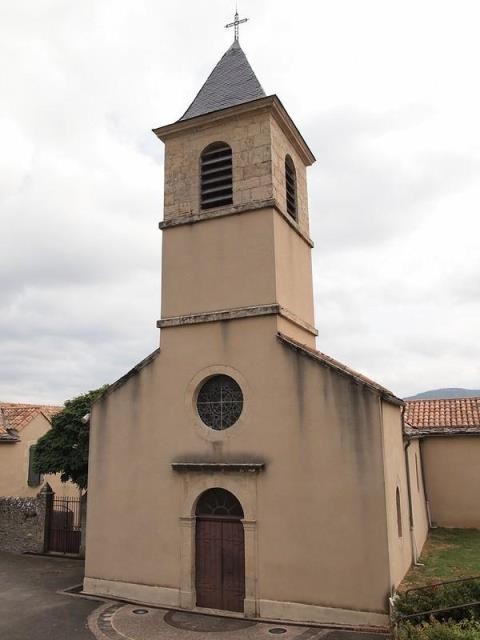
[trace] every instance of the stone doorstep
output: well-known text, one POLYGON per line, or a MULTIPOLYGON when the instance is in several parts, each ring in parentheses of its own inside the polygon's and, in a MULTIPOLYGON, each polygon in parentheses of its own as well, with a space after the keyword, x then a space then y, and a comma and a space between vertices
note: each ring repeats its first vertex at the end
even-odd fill
POLYGON ((57 552, 42 552, 26 551, 21 554, 25 555, 37 557, 42 557, 55 558, 59 559, 64 558, 71 560, 79 560, 83 562, 84 558, 78 554, 74 554, 57 552))

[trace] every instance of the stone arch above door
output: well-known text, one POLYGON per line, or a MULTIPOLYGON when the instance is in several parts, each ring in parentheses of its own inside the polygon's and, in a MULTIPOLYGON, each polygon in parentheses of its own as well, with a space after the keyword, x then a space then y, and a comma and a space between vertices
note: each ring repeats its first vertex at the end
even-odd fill
POLYGON ((236 497, 242 506, 245 520, 249 521, 257 519, 256 490, 257 474, 248 472, 228 472, 215 474, 205 473, 192 473, 184 474, 184 495, 182 512, 181 516, 185 518, 190 518, 195 516, 196 507, 198 500, 203 493, 209 489, 218 488, 228 491, 236 497))
POLYGON ((206 516, 229 517, 244 519, 244 514, 243 509, 239 500, 234 494, 225 489, 216 487, 207 490, 202 493, 197 500, 195 514, 197 517, 206 516))

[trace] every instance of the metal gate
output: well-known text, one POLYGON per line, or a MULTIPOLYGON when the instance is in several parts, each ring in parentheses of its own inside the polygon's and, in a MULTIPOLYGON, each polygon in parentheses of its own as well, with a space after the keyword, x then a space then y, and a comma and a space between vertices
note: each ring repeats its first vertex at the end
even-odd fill
POLYGON ((50 501, 48 517, 47 546, 47 551, 72 554, 78 554, 80 550, 81 538, 81 521, 80 498, 60 497, 53 496, 50 501))

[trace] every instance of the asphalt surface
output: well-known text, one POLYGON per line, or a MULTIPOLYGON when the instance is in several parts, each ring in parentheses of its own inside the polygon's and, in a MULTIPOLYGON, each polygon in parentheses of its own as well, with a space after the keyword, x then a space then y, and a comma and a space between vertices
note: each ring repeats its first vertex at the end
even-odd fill
POLYGON ((225 618, 183 611, 155 609, 136 605, 107 604, 103 610, 99 610, 96 630, 100 631, 97 636, 99 640, 262 640, 272 640, 276 637, 280 637, 284 640, 388 640, 385 634, 367 633, 317 627, 259 622, 242 619, 225 618), (137 615, 140 609, 143 615, 137 615))
POLYGON ((280 627, 282 640, 386 640, 387 636, 381 634, 361 633, 304 626, 282 625, 201 615, 188 612, 173 611, 109 601, 103 602, 78 596, 70 596, 57 592, 82 584, 84 569, 82 561, 70 558, 19 555, 0 552, 0 640, 121 640, 212 640, 270 640, 275 637, 272 628, 280 627), (87 621, 93 611, 92 621, 94 636, 88 628, 87 621))
POLYGON ((94 640, 94 637, 87 628, 87 619, 90 613, 99 606, 101 602, 58 594, 58 590, 65 589, 81 583, 83 579, 83 562, 76 559, 20 555, 0 552, 0 640, 94 640))

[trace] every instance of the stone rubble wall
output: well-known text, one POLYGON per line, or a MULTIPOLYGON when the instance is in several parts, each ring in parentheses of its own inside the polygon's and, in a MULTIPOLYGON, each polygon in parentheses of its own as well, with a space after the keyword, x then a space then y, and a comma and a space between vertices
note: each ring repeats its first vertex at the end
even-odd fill
POLYGON ((36 497, 0 497, 0 551, 4 551, 17 553, 32 552, 40 553, 44 551, 44 539, 46 512, 46 494, 40 494, 36 497))

